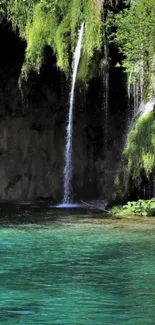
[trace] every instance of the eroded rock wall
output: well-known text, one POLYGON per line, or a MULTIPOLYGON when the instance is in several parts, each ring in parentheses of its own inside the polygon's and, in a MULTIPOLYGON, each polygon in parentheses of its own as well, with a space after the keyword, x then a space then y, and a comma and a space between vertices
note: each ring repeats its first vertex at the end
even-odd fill
MULTIPOLYGON (((45 56, 44 66, 39 77, 33 73, 28 81, 22 84, 23 94, 18 87, 18 82, 24 54, 24 44, 20 42, 17 36, 7 26, 0 31, 1 41, 9 40, 0 53, 0 69, 1 73, 0 84, 0 199, 20 200, 49 199, 53 201, 60 201, 63 196, 63 180, 64 154, 66 131, 66 121, 69 103, 70 81, 65 79, 56 68, 53 55, 47 50, 45 56)), ((73 178, 72 187, 74 200, 99 199, 110 198, 112 191, 113 181, 120 156, 122 144, 122 137, 125 130, 124 96, 125 94, 121 71, 112 68, 110 74, 110 94, 109 129, 107 152, 105 157, 104 144, 104 115, 102 101, 102 81, 98 79, 91 81, 87 90, 82 84, 77 84, 75 95, 73 139, 73 178)))

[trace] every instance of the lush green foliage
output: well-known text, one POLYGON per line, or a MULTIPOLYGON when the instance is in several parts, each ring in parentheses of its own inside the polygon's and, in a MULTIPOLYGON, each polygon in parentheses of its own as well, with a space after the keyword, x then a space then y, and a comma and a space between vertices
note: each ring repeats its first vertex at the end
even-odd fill
POLYGON ((39 72, 42 62, 44 49, 47 45, 51 47, 57 58, 57 64, 63 71, 67 72, 69 68, 69 59, 74 50, 77 39, 77 32, 83 20, 85 24, 85 31, 83 45, 83 51, 87 60, 87 66, 95 53, 101 51, 102 45, 102 20, 103 4, 104 0, 25 0, 1 0, 1 7, 3 7, 3 15, 6 14, 7 19, 11 21, 14 29, 18 28, 20 36, 27 41, 27 46, 25 58, 25 61, 22 72, 26 77, 31 67, 39 72))
POLYGON ((143 216, 155 216, 155 200, 154 198, 150 200, 139 200, 135 202, 127 202, 127 204, 126 205, 113 207, 110 212, 115 215, 124 216, 130 216, 134 215, 143 216))
POLYGON ((6 10, 4 3, 4 1, 2 0, 3 1, 0 0, 0 24, 2 22, 5 16, 6 11, 5 8, 6 10))
POLYGON ((137 0, 132 4, 130 8, 126 9, 119 14, 115 16, 115 20, 117 31, 115 37, 115 43, 119 46, 120 50, 124 55, 124 66, 128 72, 135 74, 138 66, 142 62, 145 73, 154 71, 153 61, 155 52, 155 0, 137 0))
MULTIPOLYGON (((73 53, 77 39, 77 33, 82 21, 85 21, 85 31, 83 43, 84 65, 84 78, 88 72, 88 67, 95 53, 101 51, 103 44, 103 3, 111 5, 117 2, 110 0, 105 2, 104 0, 0 0, 0 22, 6 16, 12 23, 14 30, 18 29, 21 37, 27 41, 27 46, 24 65, 22 70, 25 77, 31 68, 39 71, 41 66, 45 46, 49 45, 53 50, 57 58, 57 65, 66 72, 69 70, 70 55, 73 53)), ((114 37, 116 43, 124 55, 124 65, 128 71, 135 72, 135 67, 139 62, 143 62, 146 71, 154 69, 152 64, 155 51, 155 7, 154 0, 136 0, 130 8, 124 10, 119 14, 115 15, 115 22, 117 29, 114 37)), ((80 72, 79 76, 82 77, 80 72)), ((108 19, 107 26, 108 30, 108 19)))
POLYGON ((128 137, 127 144, 123 152, 122 157, 121 165, 118 174, 116 178, 116 189, 119 197, 124 197, 128 194, 130 187, 130 183, 138 187, 139 187, 142 181, 142 170, 147 178, 155 168, 155 123, 154 112, 151 112, 141 117, 134 124, 131 129, 128 137))

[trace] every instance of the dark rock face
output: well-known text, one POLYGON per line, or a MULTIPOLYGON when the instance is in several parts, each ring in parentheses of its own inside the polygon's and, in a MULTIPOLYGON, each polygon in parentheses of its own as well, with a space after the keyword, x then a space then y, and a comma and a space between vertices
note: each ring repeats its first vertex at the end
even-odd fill
MULTIPOLYGON (((31 99, 27 104, 27 99, 22 102, 22 97, 18 88, 17 77, 7 75, 7 86, 0 88, 0 108, 1 106, 0 118, 0 199, 16 199, 21 200, 25 199, 48 198, 56 199, 61 196, 62 182, 63 156, 64 140, 64 130, 63 113, 61 100, 57 98, 57 94, 51 91, 51 95, 43 87, 42 91, 33 103, 31 99)), ((31 84, 31 90, 33 93, 33 88, 31 84)), ((3 80, 5 83, 6 74, 3 80)))
MULTIPOLYGON (((7 28, 0 32, 1 39, 8 38, 8 45, 12 41, 13 46, 10 55, 8 47, 3 49, 0 59, 1 78, 0 83, 0 199, 20 200, 49 199, 59 202, 63 196, 63 180, 64 154, 66 131, 66 121, 68 110, 70 82, 61 75, 53 65, 55 59, 47 49, 44 68, 39 77, 32 73, 28 82, 22 85, 23 95, 17 86, 24 53, 24 44, 7 28)), ((106 157, 104 149, 104 113, 102 107, 102 85, 101 80, 95 80, 91 82, 88 90, 83 90, 83 87, 77 86, 75 95, 74 118, 73 149, 73 183, 72 187, 74 200, 87 199, 102 199, 111 197, 113 181, 121 151, 123 131, 125 133, 125 117, 124 108, 126 104, 124 101, 125 93, 122 76, 122 71, 111 68, 110 75, 110 110, 108 144, 106 157)))

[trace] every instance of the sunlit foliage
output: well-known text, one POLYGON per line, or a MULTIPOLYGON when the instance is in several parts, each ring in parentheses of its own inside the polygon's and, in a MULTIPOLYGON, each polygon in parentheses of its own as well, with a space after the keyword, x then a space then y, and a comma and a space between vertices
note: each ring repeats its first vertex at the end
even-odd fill
POLYGON ((131 202, 127 202, 127 204, 120 206, 115 206, 110 210, 110 214, 121 216, 130 216, 128 217, 135 216, 155 216, 155 198, 150 199, 152 200, 140 200, 131 202))
POLYGON ((128 72, 134 72, 135 66, 140 62, 144 62, 144 68, 145 72, 151 71, 153 59, 155 51, 155 0, 138 0, 134 2, 133 1, 131 7, 122 11, 122 12, 115 16, 115 20, 117 31, 115 37, 115 43, 119 46, 120 50, 124 55, 124 66, 128 72))
POLYGON ((31 68, 39 72, 42 62, 44 49, 47 45, 51 47, 57 59, 57 66, 66 72, 69 70, 70 57, 74 51, 78 33, 81 24, 84 20, 85 26, 85 31, 83 43, 83 53, 85 53, 85 58, 87 58, 87 64, 88 66, 95 52, 100 52, 102 47, 102 24, 103 26, 102 17, 104 0, 6 0, 1 0, 0 4, 3 9, 3 14, 12 24, 14 30, 19 30, 19 36, 27 41, 27 45, 25 57, 25 60, 22 71, 23 76, 27 77, 27 76, 31 68))
POLYGON ((144 116, 141 116, 131 129, 128 137, 127 144, 123 152, 121 165, 116 179, 116 188, 119 195, 123 197, 129 193, 130 185, 133 184, 138 188, 142 181, 142 175, 144 175, 148 178, 151 173, 155 167, 155 121, 154 112, 150 112, 144 116))

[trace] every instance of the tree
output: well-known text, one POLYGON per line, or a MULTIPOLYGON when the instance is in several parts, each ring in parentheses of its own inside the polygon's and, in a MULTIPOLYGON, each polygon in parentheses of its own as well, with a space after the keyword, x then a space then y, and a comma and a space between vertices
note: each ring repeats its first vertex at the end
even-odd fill
POLYGON ((123 64, 127 72, 134 74, 136 74, 137 69, 138 65, 142 64, 144 69, 145 79, 147 82, 147 88, 152 80, 148 80, 148 71, 149 73, 149 79, 151 79, 151 74, 155 72, 154 69, 155 47, 155 4, 154 0, 138 0, 133 3, 129 8, 124 10, 120 13, 115 16, 115 20, 117 29, 115 36, 115 42, 124 56, 123 64))

